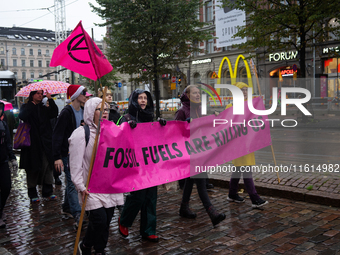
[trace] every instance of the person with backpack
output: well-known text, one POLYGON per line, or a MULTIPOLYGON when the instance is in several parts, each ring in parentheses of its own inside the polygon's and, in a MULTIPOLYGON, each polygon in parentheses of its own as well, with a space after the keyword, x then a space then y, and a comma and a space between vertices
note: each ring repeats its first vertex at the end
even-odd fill
MULTIPOLYGON (((206 173, 201 173, 193 178, 191 177, 184 179, 182 202, 180 207, 179 214, 181 217, 193 219, 197 217, 196 213, 192 212, 189 207, 190 198, 192 191, 194 182, 196 184, 198 193, 201 201, 214 226, 223 221, 226 217, 226 215, 222 213, 218 213, 212 204, 208 195, 206 181, 208 177, 206 173)), ((194 85, 188 85, 184 90, 181 97, 182 106, 176 113, 175 119, 178 120, 188 121, 190 124, 191 118, 197 118, 202 117, 201 113, 200 104, 200 91, 198 87, 194 85)))
POLYGON ((2 120, 4 115, 4 103, 0 102, 0 228, 5 228, 6 226, 5 221, 7 220, 5 215, 3 211, 8 197, 10 193, 11 187, 11 172, 9 168, 8 162, 10 161, 14 170, 18 170, 18 164, 12 148, 12 144, 10 136, 10 131, 6 122, 2 120))
MULTIPOLYGON (((111 220, 113 216, 115 206, 124 204, 124 198, 122 193, 116 194, 111 194, 89 193, 86 186, 91 160, 93 148, 95 141, 96 133, 99 122, 100 112, 102 99, 95 97, 88 100, 84 107, 84 121, 85 125, 76 129, 68 140, 69 142, 70 160, 71 178, 78 192, 80 205, 84 203, 85 195, 87 195, 85 210, 89 220, 89 223, 83 240, 78 243, 78 249, 81 254, 91 254, 91 248, 93 247, 96 253, 94 254, 105 254, 104 250, 108 240, 111 220)), ((102 115, 102 119, 108 120, 109 105, 105 103, 102 115)))
MULTIPOLYGON (((157 192, 157 186, 131 192, 127 197, 119 220, 119 233, 126 238, 129 235, 128 228, 131 227, 139 211, 141 211, 141 216, 140 233, 143 238, 153 242, 158 242, 159 238, 156 234, 156 214, 157 192)), ((129 113, 123 116, 120 123, 127 122, 131 128, 136 128, 137 123, 153 122, 154 118, 154 107, 152 97, 149 91, 137 89, 130 95, 128 109, 129 113)), ((162 126, 166 126, 166 120, 161 118, 160 117, 159 122, 162 126)))
POLYGON ((58 117, 53 133, 52 139, 53 147, 54 166, 57 172, 61 173, 63 169, 65 173, 66 185, 64 200, 62 207, 62 212, 66 214, 71 214, 75 221, 75 227, 77 228, 79 223, 81 208, 79 204, 78 195, 73 183, 72 183, 69 165, 69 146, 68 139, 76 128, 80 126, 83 119, 83 110, 80 105, 86 101, 86 89, 84 86, 76 85, 70 85, 67 90, 67 97, 71 102, 71 104, 65 106, 58 117))

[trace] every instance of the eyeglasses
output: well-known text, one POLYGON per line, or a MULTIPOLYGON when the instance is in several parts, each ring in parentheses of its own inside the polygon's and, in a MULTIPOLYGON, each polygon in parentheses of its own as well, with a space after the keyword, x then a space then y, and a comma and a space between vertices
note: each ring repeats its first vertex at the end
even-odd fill
MULTIPOLYGON (((110 111, 110 109, 106 108, 104 109, 103 110, 104 113, 109 113, 110 111)), ((98 111, 102 110, 99 108, 94 109, 97 111, 98 111)))
POLYGON ((86 91, 84 90, 82 90, 81 94, 85 96, 86 95, 86 91))

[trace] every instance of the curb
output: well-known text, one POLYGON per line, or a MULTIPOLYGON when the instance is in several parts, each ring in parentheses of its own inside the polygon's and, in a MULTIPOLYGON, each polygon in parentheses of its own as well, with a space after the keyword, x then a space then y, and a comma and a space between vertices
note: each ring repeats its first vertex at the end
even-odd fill
MULTIPOLYGON (((262 195, 283 198, 311 203, 329 206, 334 207, 340 207, 340 194, 336 194, 320 191, 306 190, 292 187, 276 185, 256 182, 255 184, 257 192, 262 195)), ((211 183, 215 186, 223 188, 229 188, 229 180, 223 180, 219 179, 209 178, 209 183, 211 183)), ((244 184, 240 182, 239 187, 244 189, 244 184)))

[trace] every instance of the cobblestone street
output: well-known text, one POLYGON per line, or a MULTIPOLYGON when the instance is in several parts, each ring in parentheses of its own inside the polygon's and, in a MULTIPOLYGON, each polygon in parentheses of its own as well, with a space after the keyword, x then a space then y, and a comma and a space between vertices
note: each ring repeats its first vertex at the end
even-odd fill
MULTIPOLYGON (((226 199, 229 190, 216 187, 209 193, 213 204, 217 209, 227 215, 226 219, 214 228, 199 199, 195 187, 192 196, 191 207, 198 215, 195 220, 183 219, 178 214, 179 206, 181 199, 181 191, 166 191, 161 185, 158 189, 159 195, 157 207, 159 243, 152 243, 142 240, 139 234, 139 216, 135 221, 128 238, 122 238, 118 232, 118 211, 115 211, 115 216, 112 221, 109 241, 106 250, 107 254, 226 254, 230 253, 247 254, 340 254, 340 210, 336 208, 303 202, 268 196, 260 193, 261 197, 269 201, 263 210, 252 209, 249 197, 244 204, 229 203, 226 199)), ((30 204, 26 190, 26 175, 22 169, 12 176, 13 188, 5 210, 7 217, 7 228, 0 230, 0 254, 72 254, 76 235, 73 225, 73 219, 60 213, 64 186, 55 188, 58 201, 47 201, 43 200, 38 204, 30 204)))

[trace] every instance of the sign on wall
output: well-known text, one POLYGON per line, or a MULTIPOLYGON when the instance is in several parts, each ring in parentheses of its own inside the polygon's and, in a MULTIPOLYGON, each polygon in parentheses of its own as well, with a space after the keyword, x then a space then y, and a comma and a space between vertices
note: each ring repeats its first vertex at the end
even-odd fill
POLYGON ((232 38, 238 31, 239 27, 245 26, 245 21, 246 17, 245 12, 240 10, 236 9, 231 10, 227 8, 221 8, 222 3, 219 1, 217 1, 215 7, 215 15, 216 37, 217 37, 216 42, 218 48, 223 47, 230 46, 234 44, 240 44, 246 42, 246 38, 236 37, 237 38, 232 38))

